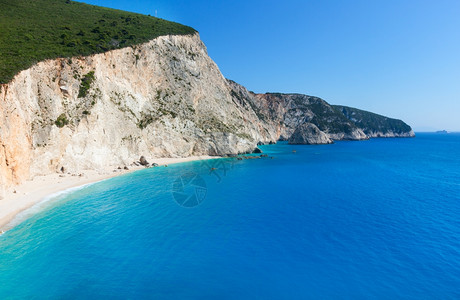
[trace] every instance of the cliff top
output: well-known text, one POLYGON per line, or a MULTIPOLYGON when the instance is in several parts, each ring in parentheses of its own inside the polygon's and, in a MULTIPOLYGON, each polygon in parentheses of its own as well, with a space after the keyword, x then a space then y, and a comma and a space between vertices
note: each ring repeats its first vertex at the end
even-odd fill
POLYGON ((39 61, 61 57, 84 56, 143 43, 162 35, 188 35, 196 32, 193 28, 172 22, 149 16, 118 10, 95 6, 68 0, 0 0, 0 83, 8 83, 17 73, 30 67, 39 61))

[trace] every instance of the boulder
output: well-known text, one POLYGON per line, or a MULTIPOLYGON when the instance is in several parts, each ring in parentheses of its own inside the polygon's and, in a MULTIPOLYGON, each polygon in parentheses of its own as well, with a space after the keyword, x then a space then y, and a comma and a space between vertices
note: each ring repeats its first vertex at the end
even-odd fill
POLYGON ((144 156, 141 156, 139 160, 140 165, 145 166, 149 165, 149 163, 144 156))
POLYGON ((253 150, 253 153, 262 153, 262 150, 257 147, 253 150))
POLYGON ((305 144, 309 145, 326 144, 332 144, 333 142, 326 133, 322 132, 317 126, 311 123, 304 123, 296 128, 294 132, 288 140, 289 144, 305 144))

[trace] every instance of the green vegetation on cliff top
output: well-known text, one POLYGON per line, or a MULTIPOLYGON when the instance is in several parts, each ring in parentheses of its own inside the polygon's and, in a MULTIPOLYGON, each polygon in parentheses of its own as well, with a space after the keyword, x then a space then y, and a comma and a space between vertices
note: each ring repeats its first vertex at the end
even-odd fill
POLYGON ((0 0, 0 83, 7 83, 19 72, 30 67, 37 62, 47 59, 62 57, 82 56, 109 51, 113 49, 136 45, 164 35, 184 35, 193 34, 197 32, 192 28, 176 23, 149 16, 101 7, 65 0, 0 0))
POLYGON ((402 134, 410 132, 412 129, 411 127, 401 120, 390 118, 370 112, 350 107, 344 106, 334 105, 333 107, 343 113, 348 119, 352 121, 367 134, 370 134, 374 132, 383 132, 391 131, 397 134, 402 134))

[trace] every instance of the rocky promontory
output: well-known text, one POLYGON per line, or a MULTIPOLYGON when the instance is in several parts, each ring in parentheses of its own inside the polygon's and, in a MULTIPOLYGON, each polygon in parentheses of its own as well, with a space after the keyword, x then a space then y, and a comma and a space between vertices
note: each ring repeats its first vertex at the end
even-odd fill
POLYGON ((415 135, 411 127, 401 120, 390 118, 373 113, 350 107, 338 105, 334 107, 345 115, 348 119, 356 124, 360 128, 361 128, 366 135, 371 138, 378 137, 414 137, 415 135))
POLYGON ((334 142, 330 138, 315 125, 311 123, 304 123, 298 127, 294 132, 289 139, 289 144, 303 144, 312 145, 327 144, 331 144, 334 142))

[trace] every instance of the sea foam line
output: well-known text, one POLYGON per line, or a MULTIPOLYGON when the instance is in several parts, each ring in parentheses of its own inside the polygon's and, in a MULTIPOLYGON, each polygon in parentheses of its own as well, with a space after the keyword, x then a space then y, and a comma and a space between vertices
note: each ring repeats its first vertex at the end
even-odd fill
POLYGON ((50 194, 44 197, 38 202, 33 205, 17 214, 10 222, 5 225, 5 230, 0 231, 0 236, 4 234, 6 231, 10 230, 15 227, 22 223, 31 217, 44 210, 52 201, 56 200, 56 202, 60 200, 65 196, 73 193, 100 182, 108 179, 104 179, 104 180, 93 182, 70 188, 50 194))

